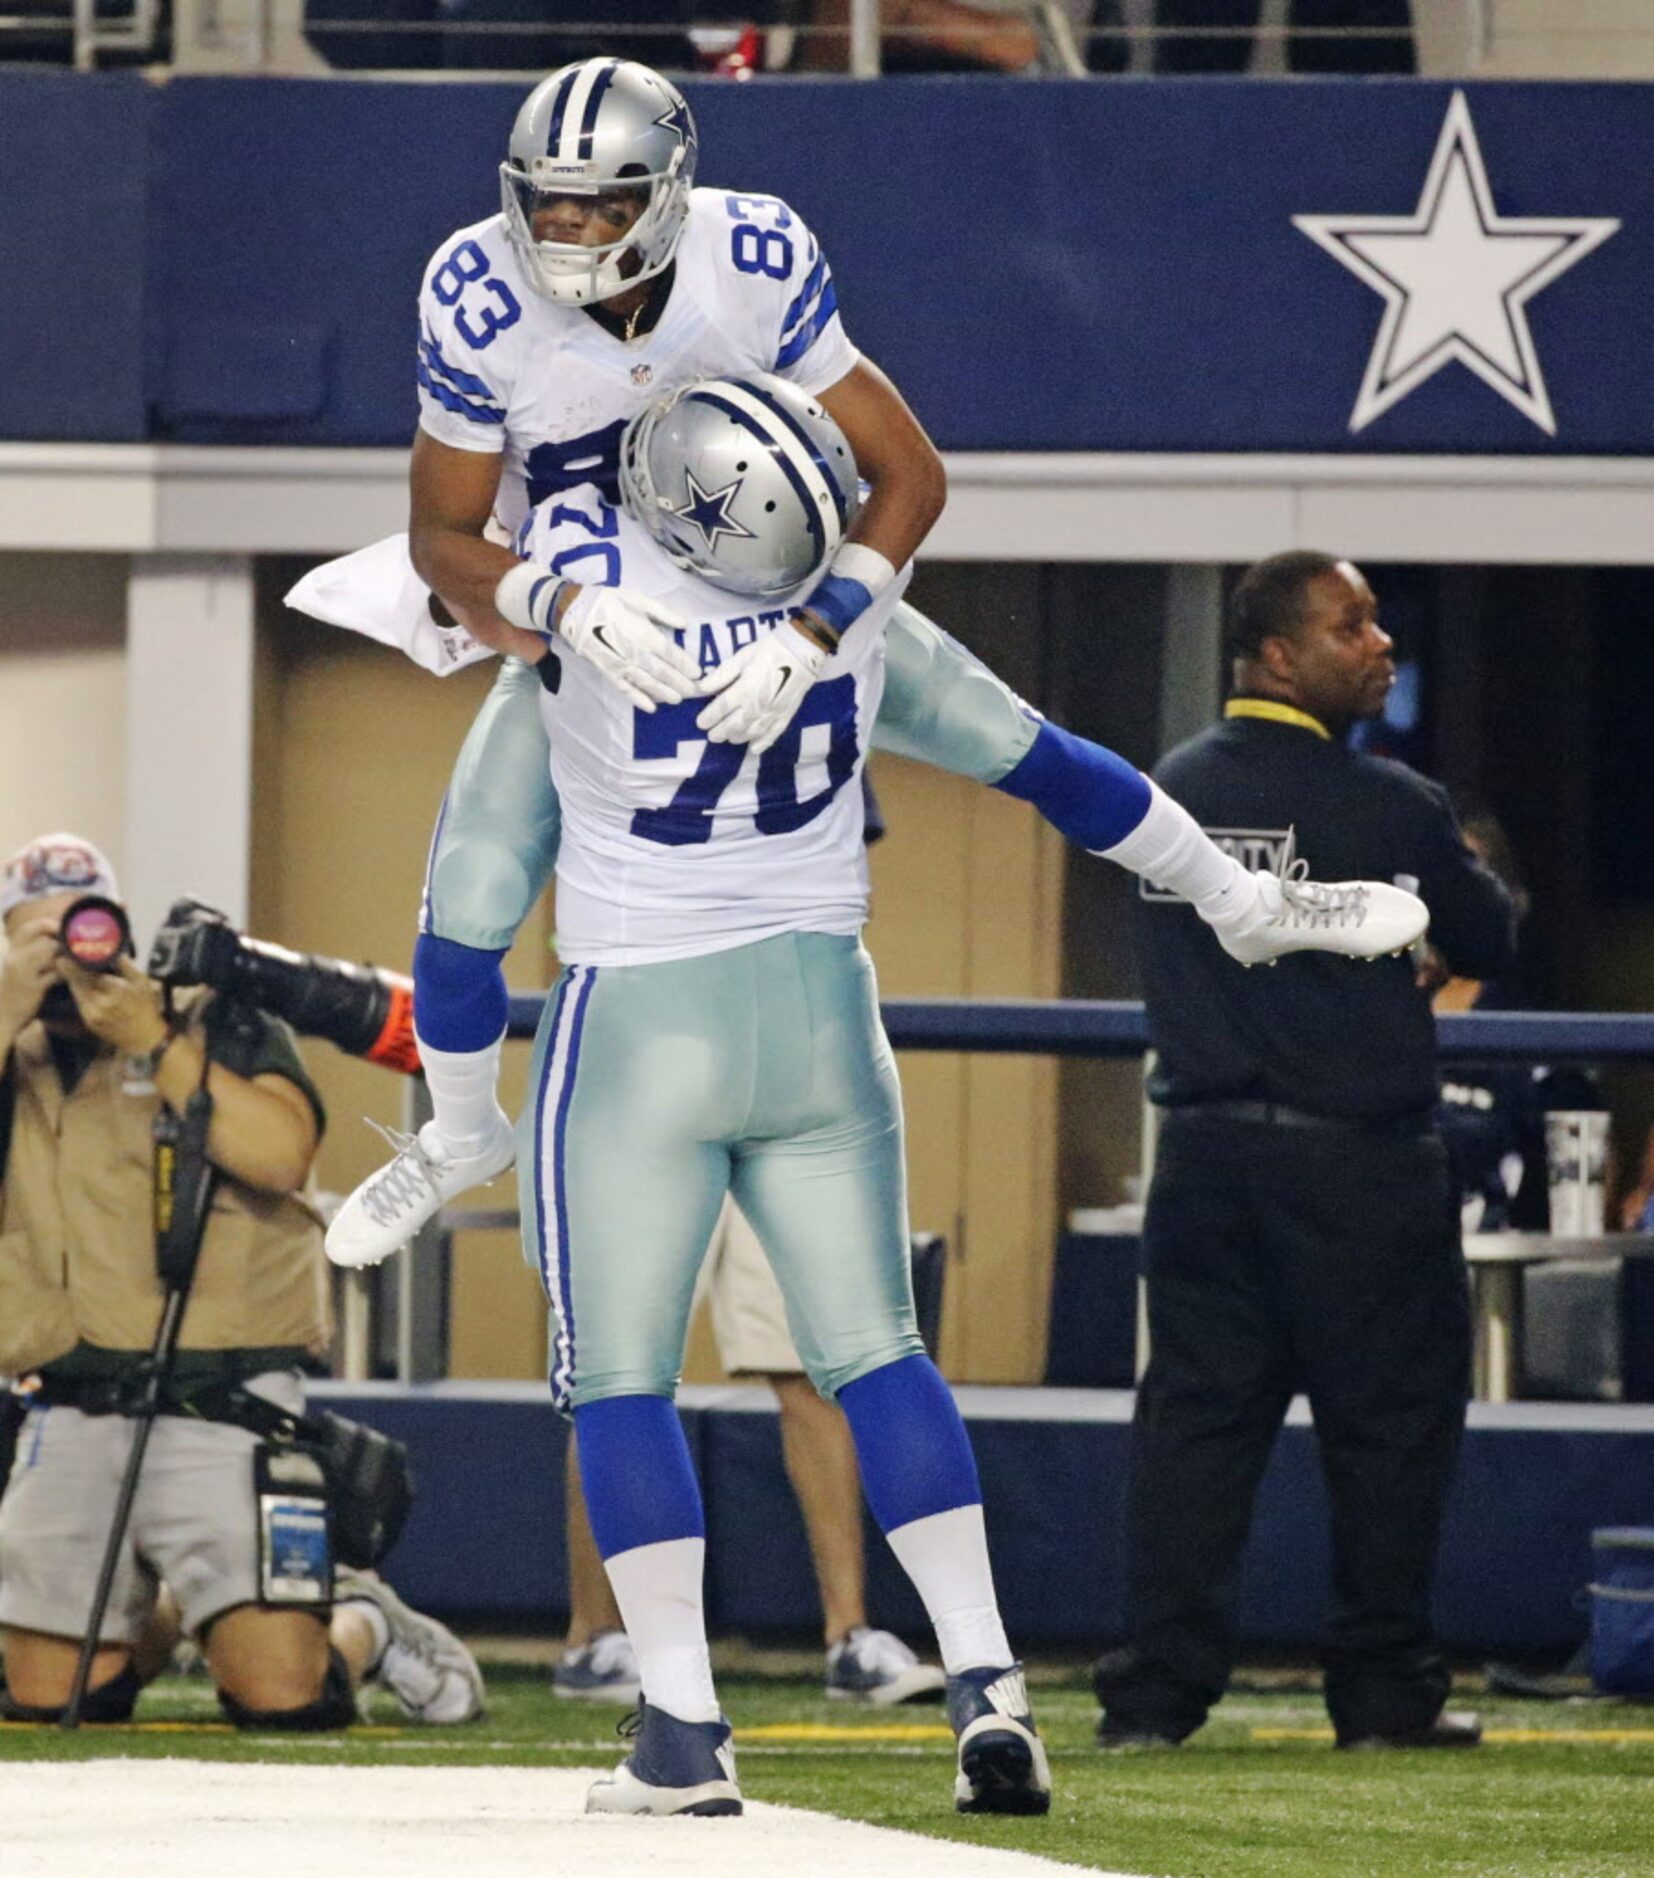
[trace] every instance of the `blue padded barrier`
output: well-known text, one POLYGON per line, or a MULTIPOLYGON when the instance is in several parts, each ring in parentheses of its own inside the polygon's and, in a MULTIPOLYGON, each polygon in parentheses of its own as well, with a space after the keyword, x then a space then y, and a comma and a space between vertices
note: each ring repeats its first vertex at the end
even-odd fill
MULTIPOLYGON (((552 1408, 547 1390, 536 1384, 437 1383, 413 1387, 382 1383, 312 1383, 309 1394, 315 1403, 378 1428, 408 1444, 415 1484, 416 1502, 388 1567, 400 1592, 419 1607, 465 1612, 509 1624, 568 1608, 568 1577, 563 1532, 563 1502, 568 1426, 552 1408)), ((700 1419, 692 1409, 684 1416, 691 1452, 699 1465, 700 1419)))
MULTIPOLYGON (((1143 1005, 1137 1002, 1096 1000, 885 999, 880 1007, 887 1032, 895 1048, 1110 1057, 1140 1057, 1150 1044, 1143 1005)), ((1529 1059, 1552 1063, 1654 1059, 1654 1014, 1518 1012, 1456 1014, 1436 1020, 1440 1052, 1444 1061, 1470 1062, 1529 1059)), ((517 1038, 533 1036, 545 994, 517 992, 510 996, 509 1034, 517 1038)))
MULTIPOLYGON (((1443 1641, 1458 1651, 1565 1652, 1583 1635, 1592 1528, 1646 1523, 1654 1500, 1654 1409, 1547 1404, 1473 1405, 1443 1543, 1438 1602, 1443 1641)), ((387 1571, 404 1595, 432 1610, 554 1631, 568 1608, 561 1519, 564 1427, 537 1384, 443 1384, 425 1386, 318 1384, 312 1397, 409 1442, 420 1498, 387 1571)), ((965 1387, 957 1391, 979 1461, 997 1581, 1012 1634, 1027 1645, 1094 1647, 1121 1635, 1123 1502, 1131 1397, 1126 1391, 965 1387)), ((707 1505, 709 1618, 718 1630, 812 1633, 821 1623, 803 1530, 782 1466, 777 1415, 766 1389, 686 1388, 680 1398, 707 1505)), ((1303 1403, 1295 1403, 1261 1488, 1242 1579, 1241 1632, 1246 1647, 1312 1647, 1324 1614, 1328 1565, 1324 1489, 1303 1403)), ((924 1616, 881 1539, 869 1533, 869 1592, 874 1621, 920 1635, 924 1616)))
MULTIPOLYGON (((805 76, 687 85, 700 122, 703 182, 786 197, 822 240, 854 341, 889 370, 942 446, 954 450, 1641 454, 1654 447, 1654 349, 1642 342, 1654 275, 1654 122, 1648 85, 1159 78, 1151 84, 979 77, 854 84, 805 76), (1552 433, 1465 369, 1442 370, 1360 429, 1350 419, 1384 310, 1376 293, 1294 224, 1300 215, 1409 215, 1415 210, 1456 90, 1467 99, 1499 214, 1617 218, 1621 227, 1533 298, 1527 315, 1556 419, 1552 433)), ((497 211, 497 166, 530 74, 513 83, 407 83, 179 75, 157 88, 135 74, 0 74, 0 214, 9 289, 0 299, 0 436, 402 446, 413 430, 414 301, 423 264, 446 235, 497 211)))
POLYGON ((21 440, 141 441, 148 435, 146 333, 147 269, 155 235, 148 216, 151 132, 161 92, 130 75, 0 71, 0 254, 6 258, 0 313, 0 437, 21 440))

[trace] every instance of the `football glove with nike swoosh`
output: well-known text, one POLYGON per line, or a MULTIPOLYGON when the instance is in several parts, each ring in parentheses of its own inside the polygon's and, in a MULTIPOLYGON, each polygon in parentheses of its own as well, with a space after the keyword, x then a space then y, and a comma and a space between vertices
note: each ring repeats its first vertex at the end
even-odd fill
POLYGON ((788 727, 808 691, 817 680, 831 655, 785 622, 766 637, 746 646, 725 664, 708 672, 700 689, 717 693, 696 722, 710 742, 743 742, 759 754, 770 748, 788 727))
POLYGON ((620 589, 582 585, 556 625, 556 634, 572 651, 596 665, 640 711, 653 712, 659 703, 676 703, 697 694, 702 687, 699 664, 671 638, 671 631, 689 624, 683 616, 651 600, 620 589))

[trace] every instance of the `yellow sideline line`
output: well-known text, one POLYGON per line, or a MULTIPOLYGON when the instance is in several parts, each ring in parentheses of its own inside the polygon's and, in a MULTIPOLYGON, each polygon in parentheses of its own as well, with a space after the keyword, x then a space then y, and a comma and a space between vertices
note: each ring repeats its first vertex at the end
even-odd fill
MULTIPOLYGON (((1484 1742, 1501 1744, 1634 1743, 1654 1742, 1654 1728, 1563 1729, 1499 1728, 1485 1730, 1482 1737, 1484 1742)), ((1331 1741, 1334 1737, 1331 1728, 1253 1727, 1250 1738, 1257 1741, 1331 1741)))
POLYGON ((820 1723, 777 1723, 737 1729, 737 1742, 777 1741, 820 1742, 877 1742, 944 1741, 953 1739, 952 1729, 946 1725, 922 1724, 845 1725, 820 1723))

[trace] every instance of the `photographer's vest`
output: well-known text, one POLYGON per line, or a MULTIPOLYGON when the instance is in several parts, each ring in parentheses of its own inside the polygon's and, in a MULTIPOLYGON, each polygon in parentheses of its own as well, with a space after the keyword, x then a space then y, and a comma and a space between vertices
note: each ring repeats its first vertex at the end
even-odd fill
MULTIPOLYGON (((151 1126, 160 1102, 145 1064, 104 1048, 94 1056, 66 1097, 42 1026, 26 1027, 13 1048, 16 1101, 9 1152, 0 1187, 0 1374, 24 1375, 85 1343, 110 1352, 148 1351, 157 1329, 162 1294, 155 1266, 151 1126)), ((295 1349, 323 1353, 331 1326, 319 1221, 297 1197, 263 1193, 224 1176, 217 1183, 182 1329, 180 1348, 204 1351, 295 1349)))

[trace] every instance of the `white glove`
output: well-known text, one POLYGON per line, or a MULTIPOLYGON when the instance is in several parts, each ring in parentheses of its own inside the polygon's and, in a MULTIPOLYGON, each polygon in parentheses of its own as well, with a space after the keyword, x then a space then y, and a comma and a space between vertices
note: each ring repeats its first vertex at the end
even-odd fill
POLYGON ((639 710, 652 713, 658 703, 676 703, 697 694, 702 686, 699 664, 670 637, 671 630, 690 624, 681 614, 621 589, 582 585, 558 622, 554 632, 575 652, 597 666, 639 710))
POLYGON ((744 648, 726 663, 708 672, 700 688, 717 694, 696 720, 710 742, 743 742, 760 755, 775 743, 790 724, 806 694, 819 677, 830 655, 786 622, 765 637, 744 648))

